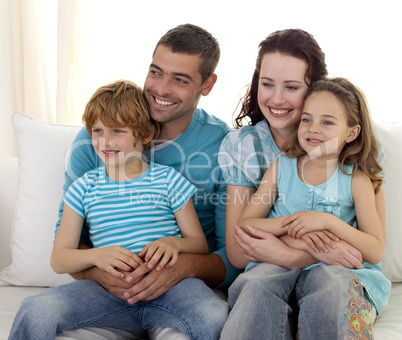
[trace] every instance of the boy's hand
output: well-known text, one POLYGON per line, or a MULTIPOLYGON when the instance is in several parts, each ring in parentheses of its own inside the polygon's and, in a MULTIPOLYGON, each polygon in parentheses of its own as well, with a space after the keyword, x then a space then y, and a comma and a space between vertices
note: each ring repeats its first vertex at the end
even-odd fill
POLYGON ((175 264, 177 260, 179 252, 176 241, 174 237, 166 237, 159 240, 153 241, 143 248, 138 256, 146 262, 148 262, 147 266, 150 270, 157 264, 156 270, 159 271, 165 268, 169 268, 175 264))
POLYGON ((94 256, 94 262, 97 267, 107 272, 116 277, 120 278, 124 278, 125 276, 122 272, 131 272, 143 263, 143 262, 139 256, 125 248, 120 246, 109 246, 111 247, 97 248, 93 248, 94 256))

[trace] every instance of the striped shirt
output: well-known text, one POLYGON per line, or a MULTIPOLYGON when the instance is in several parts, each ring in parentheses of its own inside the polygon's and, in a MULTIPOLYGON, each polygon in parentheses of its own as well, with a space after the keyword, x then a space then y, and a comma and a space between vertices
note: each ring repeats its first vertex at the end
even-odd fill
POLYGON ((181 237, 173 214, 178 210, 190 199, 197 189, 184 177, 171 167, 160 165, 150 162, 148 170, 138 178, 124 182, 118 182, 110 180, 107 175, 105 166, 92 170, 74 182, 64 196, 64 202, 85 220, 89 227, 90 237, 94 247, 104 247, 114 245, 120 245, 138 254, 144 246, 153 241, 167 236, 181 237))

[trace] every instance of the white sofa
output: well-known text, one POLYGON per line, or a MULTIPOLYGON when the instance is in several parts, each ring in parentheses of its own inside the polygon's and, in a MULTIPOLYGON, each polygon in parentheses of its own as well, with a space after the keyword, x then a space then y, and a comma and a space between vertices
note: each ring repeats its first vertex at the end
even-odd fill
MULTIPOLYGON (((57 275, 52 272, 48 261, 52 245, 54 225, 57 219, 58 206, 61 199, 66 153, 80 127, 44 124, 26 115, 17 114, 12 117, 18 145, 19 158, 0 159, 0 340, 7 339, 14 317, 23 299, 27 296, 38 293, 50 287, 72 280, 68 275, 57 275)), ((374 324, 375 340, 391 340, 402 339, 402 231, 399 214, 402 210, 402 169, 402 123, 382 123, 377 125, 378 135, 382 143, 385 155, 384 164, 386 182, 384 186, 386 198, 387 220, 387 244, 382 266, 383 272, 392 282, 392 290, 388 305, 374 324)), ((88 328, 82 330, 65 332, 56 339, 134 339, 130 333, 113 330, 88 328)))

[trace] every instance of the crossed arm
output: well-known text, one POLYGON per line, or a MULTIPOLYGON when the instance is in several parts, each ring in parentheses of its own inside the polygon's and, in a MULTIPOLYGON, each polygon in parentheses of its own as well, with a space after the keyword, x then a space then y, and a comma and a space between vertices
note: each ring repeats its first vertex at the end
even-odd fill
MULTIPOLYGON (((365 194, 356 188, 362 184, 354 180, 352 184, 352 194, 356 204, 356 211, 360 230, 353 230, 349 226, 337 235, 338 229, 333 229, 334 233, 324 234, 322 238, 329 238, 328 245, 336 245, 328 248, 326 252, 314 250, 308 243, 301 239, 295 239, 287 234, 287 228, 282 228, 281 224, 287 226, 290 220, 282 219, 278 221, 267 219, 254 220, 250 219, 255 211, 245 214, 242 222, 240 219, 248 203, 246 199, 240 200, 234 198, 243 197, 251 197, 257 191, 251 187, 234 186, 228 185, 227 190, 229 201, 227 208, 226 237, 228 256, 230 260, 236 268, 243 268, 251 261, 273 263, 289 269, 305 267, 317 262, 340 265, 350 268, 362 268, 361 263, 363 259, 372 263, 377 263, 382 256, 385 233, 385 206, 383 188, 374 196, 373 185, 365 185, 365 194), (372 212, 376 213, 379 223, 372 224, 373 219, 368 215, 365 219, 365 212, 368 208, 364 198, 372 198, 372 212), (359 241, 355 241, 356 232, 370 234, 366 237, 371 238, 372 243, 366 243, 367 239, 358 237, 359 241), (370 226, 379 232, 373 240, 369 230, 370 226), (373 244, 377 245, 374 257, 370 248, 373 244), (275 224, 270 230, 269 222, 275 224), (236 225, 243 224, 241 228, 236 225), (348 236, 344 233, 347 229, 348 236), (342 237, 347 237, 344 241, 342 237)), ((267 207, 257 207, 256 209, 267 209, 267 207)))

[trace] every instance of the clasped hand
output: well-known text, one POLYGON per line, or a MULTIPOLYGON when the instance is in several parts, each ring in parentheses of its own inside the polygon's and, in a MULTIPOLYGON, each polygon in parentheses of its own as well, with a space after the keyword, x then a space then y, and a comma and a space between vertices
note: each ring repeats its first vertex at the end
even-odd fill
POLYGON ((124 272, 131 272, 139 267, 145 262, 148 271, 153 269, 156 265, 156 270, 159 271, 165 268, 169 268, 175 264, 177 260, 179 252, 173 241, 172 243, 169 237, 154 241, 145 246, 138 255, 123 247, 119 246, 113 246, 101 248, 96 248, 96 266, 101 269, 118 278, 124 278, 125 276, 124 272))
POLYGON ((327 213, 314 211, 299 211, 301 212, 296 212, 292 215, 288 216, 281 224, 281 228, 286 228, 288 235, 296 239, 302 239, 316 252, 323 251, 328 253, 327 245, 335 250, 336 247, 335 242, 339 242, 339 238, 328 229, 330 225, 332 215, 327 213))

